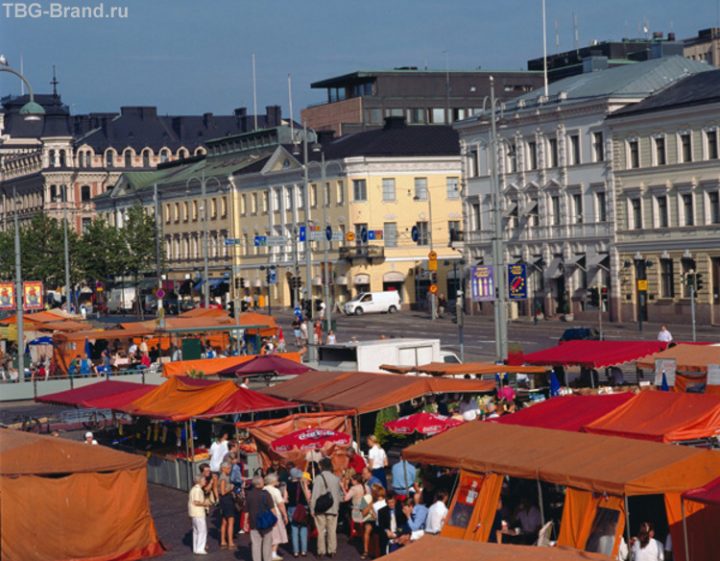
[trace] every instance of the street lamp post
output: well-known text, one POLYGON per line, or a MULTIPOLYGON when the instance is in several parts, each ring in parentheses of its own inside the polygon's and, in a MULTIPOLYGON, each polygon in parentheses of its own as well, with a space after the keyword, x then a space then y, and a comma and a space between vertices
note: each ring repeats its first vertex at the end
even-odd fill
POLYGON ((68 222, 67 205, 68 207, 68 190, 67 185, 62 185, 63 218, 64 242, 64 256, 65 278, 65 290, 67 311, 70 312, 72 299, 71 292, 70 270, 69 249, 68 222))
MULTIPOLYGON (((428 202, 428 235, 430 247, 430 253, 434 254, 433 229, 432 206, 430 186, 426 185, 425 191, 426 199, 428 202)), ((431 292, 431 320, 435 320, 437 317, 437 298, 436 294, 431 292)), ((432 285, 436 283, 436 271, 430 271, 431 281, 432 285)), ((413 198, 416 201, 422 200, 417 193, 413 198)))
MULTIPOLYGON (((312 289, 312 261, 310 231, 311 222, 310 211, 310 199, 308 169, 308 148, 307 123, 303 122, 303 177, 304 193, 305 215, 305 238, 306 296, 308 304, 308 318, 312 321, 313 316, 312 289)), ((314 327, 311 324, 308 329, 308 357, 310 361, 314 361, 316 356, 314 327)))

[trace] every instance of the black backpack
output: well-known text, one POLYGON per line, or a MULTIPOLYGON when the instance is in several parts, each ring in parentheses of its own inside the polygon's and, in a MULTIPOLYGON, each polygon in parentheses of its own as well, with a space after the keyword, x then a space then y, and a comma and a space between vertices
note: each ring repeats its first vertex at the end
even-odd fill
POLYGON ((321 495, 317 498, 315 503, 314 510, 315 514, 322 514, 326 512, 333 507, 334 503, 334 499, 332 494, 329 490, 323 473, 320 474, 324 484, 326 492, 321 495))

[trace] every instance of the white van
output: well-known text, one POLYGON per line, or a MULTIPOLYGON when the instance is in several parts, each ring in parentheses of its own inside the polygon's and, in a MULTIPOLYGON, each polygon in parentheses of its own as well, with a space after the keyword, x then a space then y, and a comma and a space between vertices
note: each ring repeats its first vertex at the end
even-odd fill
POLYGON ((347 302, 344 307, 345 314, 350 315, 361 315, 365 313, 396 313, 400 308, 400 297, 398 291, 385 291, 381 292, 369 292, 361 293, 355 298, 347 302))

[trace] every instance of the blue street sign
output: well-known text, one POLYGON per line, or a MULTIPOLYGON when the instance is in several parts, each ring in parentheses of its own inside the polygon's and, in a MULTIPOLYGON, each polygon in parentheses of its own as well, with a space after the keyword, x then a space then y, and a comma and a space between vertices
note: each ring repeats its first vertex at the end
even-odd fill
POLYGON ((331 241, 332 239, 333 234, 331 226, 328 225, 325 230, 325 233, 327 241, 331 241))
POLYGON ((375 241, 376 238, 374 229, 367 232, 367 239, 371 241, 375 241))
POLYGON ((411 234, 411 238, 413 242, 417 242, 419 239, 419 230, 417 226, 416 225, 412 227, 411 234))
POLYGON ((527 281, 527 269, 525 264, 514 264, 512 265, 508 265, 507 271, 508 279, 508 296, 510 300, 524 300, 528 298, 527 281))
POLYGON ((273 285, 277 284, 277 274, 275 269, 271 267, 268 271, 267 276, 267 280, 268 284, 273 285))
POLYGON ((306 240, 306 228, 304 225, 299 227, 299 241, 301 242, 305 242, 306 240))
POLYGON ((360 235, 361 240, 363 243, 367 243, 368 239, 368 232, 367 228, 363 227, 361 230, 360 235))
POLYGON ((267 238, 268 237, 259 235, 254 237, 254 246, 257 247, 263 247, 267 245, 267 238))

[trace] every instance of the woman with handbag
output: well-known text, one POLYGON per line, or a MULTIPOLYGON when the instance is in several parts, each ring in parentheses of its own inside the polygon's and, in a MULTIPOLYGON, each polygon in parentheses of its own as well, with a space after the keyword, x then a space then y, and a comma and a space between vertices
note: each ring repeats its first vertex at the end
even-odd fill
POLYGON ((234 484, 230 481, 230 476, 232 465, 228 462, 223 462, 220 467, 219 488, 221 517, 220 540, 220 549, 235 548, 234 540, 233 542, 236 508, 235 503, 234 484))
POLYGON ((269 473, 265 478, 265 485, 264 490, 270 494, 273 500, 274 506, 274 513, 277 517, 277 521, 272 529, 272 561, 279 561, 283 558, 277 554, 278 545, 288 543, 288 538, 286 528, 288 521, 288 516, 285 505, 285 500, 281 491, 278 487, 279 480, 276 473, 269 473))
POLYGON ((308 523, 309 519, 308 508, 310 496, 310 491, 308 487, 308 480, 304 478, 302 470, 293 467, 290 471, 290 479, 287 485, 288 505, 288 516, 290 520, 290 525, 293 556, 297 558, 301 555, 306 558, 308 549, 308 523))

